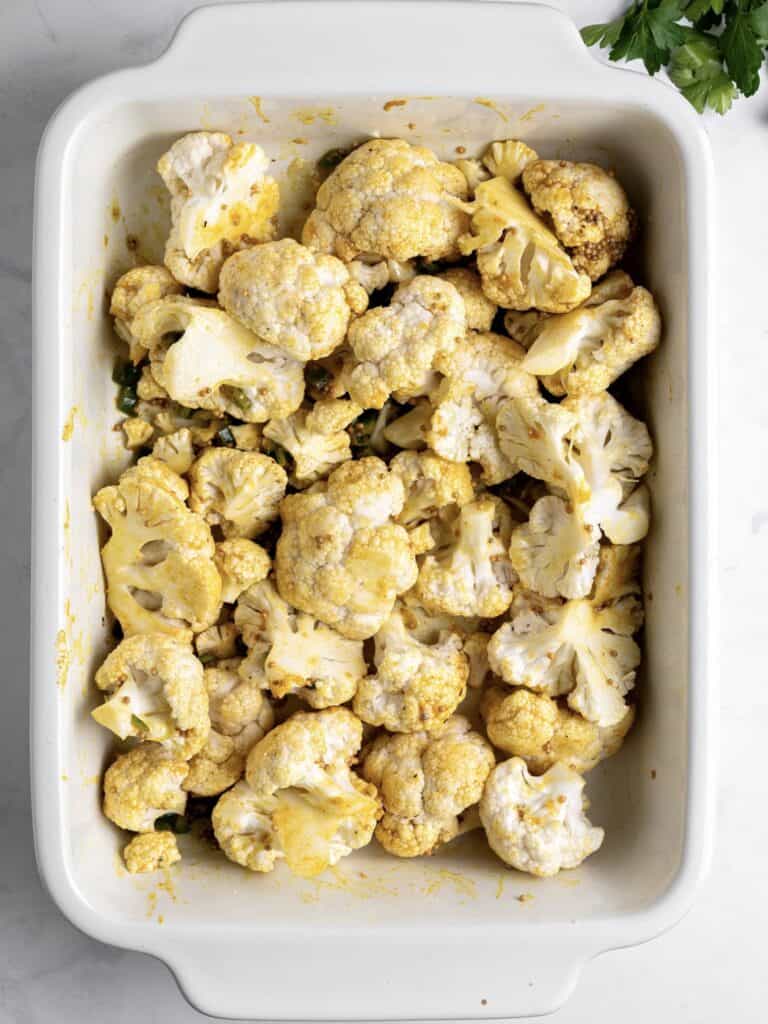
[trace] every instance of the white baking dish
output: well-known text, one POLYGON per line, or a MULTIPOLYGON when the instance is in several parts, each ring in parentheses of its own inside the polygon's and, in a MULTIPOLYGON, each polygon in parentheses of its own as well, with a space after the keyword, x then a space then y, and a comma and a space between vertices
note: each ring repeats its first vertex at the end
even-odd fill
POLYGON ((204 1012, 232 1017, 287 1019, 494 1017, 549 1012, 566 998, 585 962, 603 950, 647 940, 675 922, 687 909, 707 861, 713 802, 714 559, 713 532, 714 453, 710 323, 711 171, 707 147, 696 115, 674 92, 646 78, 596 64, 566 16, 541 6, 423 2, 249 4, 202 9, 184 22, 168 52, 149 66, 113 74, 79 91, 55 114, 42 143, 38 166, 35 237, 36 449, 33 544, 32 778, 38 863, 55 902, 78 927, 105 942, 154 954, 168 963, 188 998, 204 1012), (103 294, 129 260, 125 236, 136 235, 145 254, 158 257, 167 222, 153 163, 172 138, 199 127, 215 127, 261 141, 283 170, 296 154, 310 158, 375 132, 423 141, 448 158, 460 144, 473 154, 491 137, 522 136, 546 154, 594 158, 615 167, 642 213, 642 272, 662 304, 666 327, 664 346, 644 368, 641 403, 659 447, 651 480, 656 518, 648 547, 646 656, 638 724, 622 754, 589 775, 593 820, 608 830, 604 848, 579 870, 543 883, 506 870, 475 837, 464 838, 428 862, 396 861, 371 846, 316 883, 292 879, 283 869, 263 878, 190 848, 168 891, 119 871, 120 836, 100 814, 98 779, 110 747, 107 734, 90 722, 90 677, 107 645, 97 526, 89 496, 124 464, 110 373, 115 350, 103 294))

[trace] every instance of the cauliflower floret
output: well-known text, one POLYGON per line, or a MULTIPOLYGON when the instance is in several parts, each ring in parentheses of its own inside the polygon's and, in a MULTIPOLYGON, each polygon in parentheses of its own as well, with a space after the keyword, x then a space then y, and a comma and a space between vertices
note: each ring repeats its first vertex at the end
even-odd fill
POLYGON ((478 185, 490 178, 491 174, 480 159, 476 158, 464 158, 455 161, 455 165, 461 172, 466 180, 469 196, 473 199, 478 185))
POLYGON ((480 277, 474 270, 464 267, 455 267, 438 274, 439 279, 446 281, 453 285, 459 293, 465 304, 466 324, 468 330, 477 331, 490 331, 497 309, 496 304, 489 299, 483 291, 480 277))
POLYGON ((236 537, 216 544, 214 560, 222 581, 222 600, 226 603, 235 603, 242 593, 254 584, 266 578, 271 568, 271 559, 263 547, 243 537, 236 537))
POLYGON ((505 140, 491 143, 484 153, 482 161, 492 176, 505 178, 513 184, 517 184, 523 172, 528 165, 538 160, 538 154, 529 146, 518 140, 505 140))
POLYGON ((489 634, 477 631, 466 635, 463 642, 463 650, 469 661, 469 670, 468 685, 470 689, 477 690, 482 688, 490 671, 490 666, 488 656, 488 645, 490 638, 489 634))
POLYGON ((559 492, 564 491, 576 505, 589 499, 590 491, 582 468, 572 453, 570 439, 577 422, 576 414, 563 404, 549 402, 537 395, 503 402, 499 409, 496 423, 500 448, 510 464, 512 472, 521 471, 548 484, 559 492))
POLYGON ((559 241, 567 248, 577 270, 587 274, 594 281, 601 277, 621 259, 634 232, 636 218, 623 188, 613 176, 598 165, 565 161, 538 160, 526 166, 522 178, 524 188, 537 212, 549 220, 559 241))
POLYGON ((529 773, 524 760, 514 757, 496 766, 488 778, 480 804, 480 817, 491 847, 502 860, 513 868, 541 877, 555 876, 560 870, 576 867, 601 846, 605 831, 592 825, 584 814, 585 804, 583 796, 584 778, 558 762, 543 775, 536 777, 529 773))
POLYGON ((203 668, 189 646, 166 634, 156 633, 127 637, 110 653, 95 674, 96 686, 107 694, 105 702, 91 712, 93 719, 123 740, 132 737, 159 743, 174 756, 186 760, 194 756, 205 744, 210 727, 208 701, 203 683, 203 668))
POLYGON ((481 708, 489 739, 497 747, 507 753, 523 758, 532 773, 542 774, 558 762, 581 774, 588 772, 600 761, 617 753, 634 720, 634 708, 628 708, 623 718, 614 726, 602 728, 584 718, 545 694, 539 694, 523 688, 507 691, 496 686, 484 692, 481 708))
POLYGON ((192 448, 209 445, 217 433, 227 425, 226 420, 213 412, 201 409, 190 409, 167 398, 159 401, 139 401, 136 408, 137 414, 152 424, 157 438, 175 434, 184 429, 189 429, 192 448))
POLYGON ((392 392, 399 401, 423 394, 437 359, 443 354, 451 351, 466 332, 466 319, 463 300, 453 284, 434 277, 418 276, 397 288, 389 306, 371 309, 351 325, 347 339, 357 362, 349 370, 347 382, 350 396, 364 408, 381 408, 392 392))
POLYGON ((353 851, 369 843, 381 812, 375 787, 356 776, 349 767, 362 742, 362 723, 347 709, 333 708, 322 711, 296 714, 270 732, 251 751, 247 758, 246 782, 242 782, 221 797, 213 811, 212 821, 216 837, 227 857, 251 870, 265 872, 273 869, 277 860, 284 857, 291 871, 302 877, 314 877, 353 851))
POLYGON ((269 700, 259 687, 242 679, 238 671, 240 662, 236 659, 205 670, 205 683, 210 705, 211 729, 206 745, 190 762, 190 771, 184 782, 184 790, 203 797, 217 795, 232 786, 243 776, 246 756, 250 750, 274 725, 274 712, 269 700))
POLYGON ((187 797, 182 787, 188 772, 188 764, 184 760, 170 756, 156 743, 143 743, 126 754, 119 755, 105 772, 103 813, 120 828, 142 833, 152 832, 156 819, 170 812, 181 814, 185 811, 187 797))
POLYGON ((477 252, 477 264, 486 296, 502 307, 523 310, 534 308, 549 312, 566 312, 587 299, 591 289, 590 278, 577 270, 566 252, 541 218, 532 211, 522 194, 504 177, 496 177, 477 186, 473 203, 463 205, 472 215, 472 233, 459 237, 459 248, 465 256, 477 252))
POLYGON ((633 688, 642 653, 632 637, 642 624, 643 612, 636 578, 637 549, 606 546, 601 552, 601 561, 592 598, 566 601, 546 599, 525 591, 516 594, 509 612, 509 620, 492 636, 488 649, 491 668, 508 683, 556 696, 566 694, 569 706, 590 721, 604 727, 615 725, 623 719, 627 709, 624 697, 633 688))
POLYGON ((208 525, 184 504, 187 485, 162 462, 148 458, 123 473, 116 485, 102 488, 93 499, 93 506, 111 527, 112 533, 101 553, 107 584, 107 602, 126 634, 161 632, 189 636, 189 630, 200 632, 216 621, 221 605, 221 582, 213 562, 214 542, 208 525))
POLYGON ((633 544, 645 538, 650 526, 650 497, 648 489, 644 484, 640 484, 622 503, 615 511, 603 516, 600 522, 600 526, 607 539, 616 545, 628 545, 633 544))
POLYGON ((582 598, 588 595, 591 589, 598 563, 600 530, 595 526, 586 524, 563 499, 554 496, 540 498, 533 506, 527 522, 513 530, 509 552, 510 561, 523 586, 546 597, 582 598))
POLYGON ((279 191, 276 181, 267 175, 270 160, 259 146, 248 142, 235 143, 226 133, 199 131, 183 136, 159 159, 157 169, 171 195, 171 230, 165 246, 165 264, 177 280, 186 285, 211 293, 216 291, 222 263, 234 249, 273 238, 276 232, 279 191))
POLYGON ((166 831, 138 834, 126 846, 123 851, 123 856, 127 869, 131 874, 152 872, 169 867, 181 860, 176 837, 172 832, 166 831))
POLYGON ((240 667, 241 676, 271 690, 272 694, 278 698, 295 695, 317 709, 345 703, 353 697, 366 670, 362 641, 347 638, 305 613, 295 611, 280 597, 271 580, 265 580, 242 594, 235 612, 235 621, 250 652, 240 667))
POLYGON ((147 354, 146 348, 134 335, 132 331, 133 319, 141 308, 151 302, 173 295, 181 294, 182 288, 165 267, 155 266, 142 266, 133 268, 121 276, 116 283, 112 293, 109 312, 114 318, 115 331, 120 338, 128 344, 130 357, 134 364, 138 364, 147 354))
POLYGON ((176 473, 181 476, 185 475, 189 470, 194 460, 194 450, 191 431, 187 428, 182 428, 169 434, 162 436, 156 440, 152 452, 153 458, 163 461, 176 473))
POLYGON ((445 547, 425 556, 418 578, 417 589, 418 598, 427 610, 446 612, 453 615, 491 617, 502 614, 509 606, 512 599, 512 586, 516 578, 507 555, 511 531, 511 516, 504 502, 492 496, 485 496, 465 505, 460 510, 456 534, 445 547))
POLYGON ((290 414, 301 404, 304 391, 303 365, 279 349, 264 342, 222 310, 203 300, 180 297, 172 297, 144 306, 134 319, 133 330, 150 352, 153 376, 175 401, 185 406, 206 409, 255 423, 290 414))
POLYGON ((427 399, 419 399, 408 412, 390 422, 384 429, 384 436, 387 441, 402 449, 419 450, 427 447, 426 439, 433 413, 433 407, 427 399))
POLYGON ((461 651, 461 639, 457 634, 441 633, 437 642, 432 644, 422 643, 409 634, 401 613, 396 609, 376 635, 374 661, 377 672, 361 681, 354 699, 354 709, 359 718, 372 725, 383 726, 391 732, 416 732, 423 729, 433 730, 445 722, 464 698, 469 670, 468 661, 461 651))
POLYGON ((256 451, 260 449, 262 438, 262 429, 259 425, 251 423, 245 423, 238 425, 233 425, 229 427, 230 431, 235 442, 235 447, 243 451, 256 451))
MULTIPOLYGON (((591 302, 573 311, 543 320, 529 332, 532 341, 522 365, 526 370, 541 377, 544 385, 550 393, 560 396, 566 394, 592 394, 606 389, 636 361, 655 350, 660 341, 661 321, 658 309, 650 292, 643 288, 635 287, 628 277, 629 291, 620 297, 611 298, 598 305, 591 302)), ((622 279, 627 276, 616 272, 622 279)))
POLYGON ((431 151, 399 139, 374 139, 359 147, 341 162, 318 190, 315 208, 304 226, 302 241, 311 248, 334 254, 347 263, 361 256, 367 261, 390 260, 405 261, 419 256, 436 260, 457 255, 457 238, 466 229, 467 217, 456 205, 455 198, 466 198, 467 188, 464 176, 457 168, 439 161, 431 151))
POLYGON ((441 509, 450 505, 463 506, 474 498, 474 490, 468 466, 450 462, 430 452, 403 451, 393 458, 389 469, 399 475, 405 488, 405 503, 397 518, 397 522, 409 529, 429 520, 441 509))
POLYGON ((346 265, 351 278, 364 288, 368 295, 375 291, 382 289, 391 283, 401 283, 409 280, 417 274, 413 261, 389 260, 370 263, 359 260, 355 260, 346 265))
POLYGON ((233 622, 223 622, 195 635, 195 647, 198 657, 204 665, 214 661, 219 661, 232 658, 237 654, 237 642, 239 635, 239 631, 233 622))
POLYGON ((270 421, 264 429, 264 437, 279 445, 289 453, 293 461, 293 466, 290 476, 291 483, 300 488, 305 487, 328 474, 335 466, 352 458, 349 433, 344 429, 362 413, 362 408, 353 401, 338 399, 317 401, 311 409, 301 409, 284 419, 270 421))
POLYGON ((470 722, 456 714, 433 732, 422 731, 398 736, 382 735, 375 740, 363 763, 362 775, 379 789, 385 813, 376 828, 375 837, 390 854, 403 857, 428 855, 463 832, 463 814, 480 800, 485 782, 495 762, 492 750, 480 734, 471 730, 470 722))
POLYGON ((415 584, 418 568, 405 529, 392 521, 403 509, 405 495, 401 479, 380 460, 371 457, 345 463, 332 472, 326 481, 315 484, 310 491, 288 496, 281 505, 283 531, 277 545, 275 564, 277 587, 282 597, 296 607, 311 614, 351 639, 364 639, 376 633, 391 612, 396 596, 415 584))
POLYGON ((210 524, 219 526, 226 538, 241 537, 252 538, 263 532, 278 516, 280 503, 285 493, 287 478, 284 470, 270 457, 261 453, 219 447, 204 449, 189 471, 191 489, 189 506, 210 524))
POLYGON ((136 388, 138 398, 146 402, 163 401, 169 399, 168 393, 158 383, 153 376, 150 364, 145 364, 141 369, 141 374, 137 383, 136 388))
POLYGON ((131 417, 122 421, 121 426, 124 433, 125 441, 125 447, 130 450, 136 450, 147 446, 151 441, 154 435, 154 429, 151 424, 139 417, 131 417))

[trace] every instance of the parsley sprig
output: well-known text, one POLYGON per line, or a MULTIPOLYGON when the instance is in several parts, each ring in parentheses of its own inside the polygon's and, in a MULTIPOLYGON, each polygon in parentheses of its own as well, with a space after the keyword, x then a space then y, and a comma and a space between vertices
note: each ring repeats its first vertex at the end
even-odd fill
POLYGON ((739 95, 752 96, 759 88, 759 73, 768 43, 768 0, 636 0, 623 15, 610 22, 586 26, 581 33, 586 45, 608 48, 611 61, 641 59, 650 75, 665 67, 671 80, 700 114, 707 108, 724 115, 739 95))

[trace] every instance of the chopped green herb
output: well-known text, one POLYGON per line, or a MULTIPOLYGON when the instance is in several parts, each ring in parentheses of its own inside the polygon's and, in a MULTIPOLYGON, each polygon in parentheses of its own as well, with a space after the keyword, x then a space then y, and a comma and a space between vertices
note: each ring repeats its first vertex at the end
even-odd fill
POLYGON ((285 448, 275 442, 269 442, 264 448, 265 453, 275 460, 280 466, 288 472, 292 470, 294 463, 293 457, 285 448))
POLYGON ((116 360, 113 368, 112 377, 113 382, 123 387, 135 388, 142 374, 142 368, 128 361, 116 360))
POLYGON ((348 431, 350 435, 351 448, 356 449, 365 449, 369 447, 371 439, 377 423, 379 414, 377 410, 366 410, 349 426, 348 431))
POLYGON ((129 416, 134 414, 138 401, 138 397, 135 388, 128 386, 122 386, 118 392, 118 396, 116 401, 117 407, 121 412, 129 416))
POLYGON ((155 820, 154 825, 155 831, 168 831, 177 834, 187 834, 190 830, 190 823, 186 816, 171 812, 161 816, 155 820))
POLYGON ((132 725, 137 729, 142 732, 147 733, 149 732, 149 726, 143 719, 136 715, 132 713, 131 718, 132 725))
POLYGON ((332 382, 332 376, 328 370, 323 366, 317 363, 308 363, 305 369, 305 380, 307 388, 312 398, 318 400, 326 397, 329 388, 332 382))
POLYGON ((236 443, 235 438, 231 430, 228 426, 226 426, 217 431, 214 437, 214 444, 218 446, 235 447, 236 443))
POLYGON ((212 663, 216 661, 216 655, 210 652, 205 652, 205 653, 198 655, 198 659, 204 666, 212 663))
POLYGON ((251 407, 251 401, 246 393, 243 389, 235 387, 230 387, 227 389, 229 398, 243 411, 248 411, 251 407))

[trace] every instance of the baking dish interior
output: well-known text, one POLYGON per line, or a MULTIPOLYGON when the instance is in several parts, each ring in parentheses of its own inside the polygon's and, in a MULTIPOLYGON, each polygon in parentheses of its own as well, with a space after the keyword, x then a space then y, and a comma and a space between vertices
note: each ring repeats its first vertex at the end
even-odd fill
POLYGON ((70 142, 64 182, 63 264, 59 345, 64 513, 60 526, 64 573, 61 583, 61 666, 58 700, 60 776, 50 784, 59 787, 64 856, 73 887, 98 914, 115 922, 157 920, 205 929, 215 920, 254 929, 280 927, 324 928, 342 912, 345 927, 430 922, 461 925, 546 924, 632 913, 651 906, 669 886, 680 864, 685 829, 688 671, 687 638, 688 451, 686 377, 688 296, 685 180, 680 149, 668 129, 647 110, 618 103, 538 103, 536 95, 486 98, 335 97, 327 102, 300 96, 276 99, 239 96, 121 104, 91 115, 70 142), (90 684, 92 673, 110 644, 98 547, 103 536, 89 500, 95 490, 114 479, 126 462, 110 374, 118 346, 107 317, 107 294, 117 276, 136 261, 160 261, 168 223, 166 195, 153 166, 168 144, 185 131, 217 128, 264 145, 287 197, 286 230, 301 225, 314 161, 324 152, 380 133, 428 145, 445 159, 479 154, 491 138, 521 137, 545 156, 591 159, 615 169, 639 211, 642 229, 631 269, 655 292, 665 319, 662 349, 633 374, 629 389, 631 410, 647 420, 658 449, 649 477, 655 516, 645 556, 646 622, 637 724, 621 753, 587 776, 592 820, 606 828, 604 848, 581 868, 545 882, 508 871, 477 836, 465 836, 429 860, 403 861, 387 857, 373 844, 314 882, 294 879, 284 869, 267 876, 252 875, 183 836, 184 861, 168 883, 155 877, 131 878, 121 869, 119 852, 126 839, 103 818, 99 806, 101 774, 111 747, 109 736, 87 716, 98 699, 90 684))

